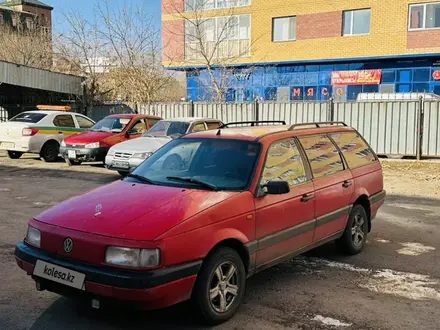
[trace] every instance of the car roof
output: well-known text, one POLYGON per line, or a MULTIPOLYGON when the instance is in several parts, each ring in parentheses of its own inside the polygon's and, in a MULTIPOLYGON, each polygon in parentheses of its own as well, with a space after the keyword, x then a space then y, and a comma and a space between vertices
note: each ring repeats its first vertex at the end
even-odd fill
POLYGON ((139 114, 111 114, 113 115, 109 115, 105 118, 130 118, 128 119, 137 118, 142 118, 159 119, 163 119, 160 117, 151 115, 139 114))
POLYGON ((292 125, 275 125, 253 126, 239 127, 223 128, 212 130, 192 133, 185 136, 182 138, 217 138, 241 140, 254 141, 259 140, 263 142, 266 140, 273 140, 297 136, 332 133, 334 132, 353 131, 354 128, 347 126, 329 126, 331 125, 320 127, 307 127, 307 125, 312 126, 317 125, 314 123, 306 123, 298 126, 291 130, 292 125))
POLYGON ((176 122, 183 122, 192 123, 198 121, 215 121, 220 122, 220 120, 212 118, 198 117, 177 117, 179 118, 163 119, 163 121, 176 122))

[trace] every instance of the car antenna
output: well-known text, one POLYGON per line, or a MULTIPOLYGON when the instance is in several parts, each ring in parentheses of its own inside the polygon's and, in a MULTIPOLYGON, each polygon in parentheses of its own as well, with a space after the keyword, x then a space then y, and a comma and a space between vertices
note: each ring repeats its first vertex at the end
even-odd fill
POLYGON ((221 130, 220 128, 216 134, 217 136, 221 135, 221 130))

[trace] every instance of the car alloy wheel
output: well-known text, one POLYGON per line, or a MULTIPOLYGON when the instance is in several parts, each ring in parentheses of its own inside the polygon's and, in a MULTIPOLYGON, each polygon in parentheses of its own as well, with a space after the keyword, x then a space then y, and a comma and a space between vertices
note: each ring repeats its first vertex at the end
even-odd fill
POLYGON ((359 214, 354 215, 354 220, 352 224, 351 232, 353 244, 357 247, 361 247, 363 245, 364 241, 365 234, 364 230, 365 226, 365 221, 363 217, 359 214))
POLYGON ((219 265, 212 276, 209 295, 209 299, 212 307, 215 311, 219 313, 223 313, 227 312, 234 302, 238 294, 239 290, 239 284, 238 277, 237 268, 232 262, 228 261, 219 265))

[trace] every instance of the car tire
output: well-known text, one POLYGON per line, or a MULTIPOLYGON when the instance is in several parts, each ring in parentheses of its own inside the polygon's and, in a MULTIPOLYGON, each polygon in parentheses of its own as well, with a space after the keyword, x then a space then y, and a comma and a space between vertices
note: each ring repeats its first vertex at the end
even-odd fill
POLYGON ((43 161, 48 162, 53 162, 57 161, 59 153, 59 144, 55 141, 49 141, 45 143, 40 152, 40 157, 43 161))
POLYGON ((82 164, 82 162, 81 161, 68 159, 66 157, 65 161, 68 166, 78 166, 82 164))
POLYGON ((368 230, 368 217, 365 208, 361 205, 355 204, 350 213, 346 227, 342 237, 336 241, 337 244, 341 251, 350 255, 355 255, 360 253, 363 249, 367 238, 368 230))
POLYGON ((222 323, 230 319, 236 312, 241 304, 244 297, 246 282, 246 271, 242 259, 236 251, 227 247, 223 247, 216 250, 203 264, 196 281, 193 292, 192 300, 200 315, 207 324, 214 325, 222 323), (222 280, 218 279, 221 275, 222 280), (230 277, 229 281, 226 277, 230 277))
POLYGON ((19 159, 23 154, 23 152, 11 151, 7 151, 7 154, 10 159, 19 159))

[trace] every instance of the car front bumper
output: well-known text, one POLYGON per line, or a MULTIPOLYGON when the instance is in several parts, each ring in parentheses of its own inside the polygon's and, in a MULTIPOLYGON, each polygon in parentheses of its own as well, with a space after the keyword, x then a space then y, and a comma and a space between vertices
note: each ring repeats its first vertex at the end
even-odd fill
POLYGON ((131 158, 122 160, 114 157, 116 156, 107 154, 105 158, 105 164, 108 169, 118 171, 126 172, 130 172, 139 166, 146 159, 135 158, 131 158))
POLYGON ((20 242, 15 248, 15 256, 18 266, 32 276, 38 285, 39 290, 46 290, 68 296, 76 296, 104 301, 111 301, 116 300, 133 303, 145 309, 154 309, 166 307, 185 300, 189 298, 199 270, 203 261, 197 261, 152 271, 144 271, 128 270, 106 266, 99 266, 64 258, 54 254, 46 252, 28 245, 24 242, 20 242), (33 275, 36 261, 39 260, 74 271, 85 274, 84 290, 76 289, 33 275))
POLYGON ((84 162, 103 162, 106 156, 109 149, 105 147, 93 148, 82 148, 76 147, 62 146, 60 149, 61 158, 68 159, 84 162), (69 157, 69 150, 75 152, 75 157, 69 157))

